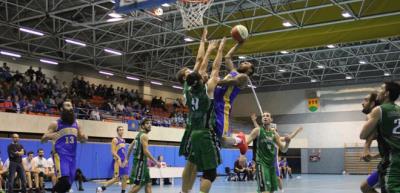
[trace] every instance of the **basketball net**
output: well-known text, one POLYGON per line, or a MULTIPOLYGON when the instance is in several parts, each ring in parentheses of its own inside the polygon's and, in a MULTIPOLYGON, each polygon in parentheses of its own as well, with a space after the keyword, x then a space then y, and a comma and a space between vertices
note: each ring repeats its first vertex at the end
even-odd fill
POLYGON ((193 28, 204 26, 203 19, 203 17, 206 11, 210 7, 214 0, 178 0, 177 2, 177 6, 179 9, 181 13, 182 17, 183 27, 187 29, 188 30, 195 29, 193 28))

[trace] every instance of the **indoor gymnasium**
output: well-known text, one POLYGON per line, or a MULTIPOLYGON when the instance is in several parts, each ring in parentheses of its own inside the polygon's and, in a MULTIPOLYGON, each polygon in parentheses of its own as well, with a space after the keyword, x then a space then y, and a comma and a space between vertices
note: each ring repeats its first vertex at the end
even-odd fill
POLYGON ((311 193, 400 193, 400 0, 0 0, 0 193, 71 193, 75 192, 108 193, 311 193))

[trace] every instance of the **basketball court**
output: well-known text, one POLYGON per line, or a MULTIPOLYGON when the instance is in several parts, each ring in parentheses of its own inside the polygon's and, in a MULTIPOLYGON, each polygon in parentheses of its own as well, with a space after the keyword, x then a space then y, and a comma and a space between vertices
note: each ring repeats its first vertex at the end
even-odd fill
MULTIPOLYGON (((196 145, 217 150, 215 162, 221 158, 222 163, 203 174, 199 172, 192 192, 199 192, 201 178, 211 181, 218 176, 211 188, 210 193, 249 193, 265 187, 266 174, 264 164, 278 169, 268 182, 268 188, 280 171, 293 172, 293 179, 283 179, 283 189, 274 192, 301 193, 348 193, 361 192, 360 187, 372 173, 384 174, 376 172, 378 164, 388 167, 390 161, 384 163, 378 155, 388 156, 400 148, 400 115, 398 108, 398 84, 400 77, 400 0, 94 0, 0 0, 0 78, 0 164, 8 159, 7 149, 13 133, 18 133, 27 151, 35 152, 40 148, 45 150, 45 157, 51 157, 52 143, 41 140, 50 123, 63 114, 63 101, 72 100, 73 111, 70 118, 79 121, 88 137, 88 143, 66 142, 76 145, 75 159, 78 166, 89 180, 84 186, 85 192, 103 192, 97 181, 104 181, 119 173, 113 170, 125 164, 119 157, 125 156, 129 145, 140 132, 148 135, 149 151, 156 160, 151 160, 149 174, 151 178, 174 177, 175 185, 152 185, 153 193, 174 193, 183 191, 182 178, 187 162, 182 155, 180 144, 188 151, 186 156, 197 156, 204 150, 187 150, 194 145, 185 143, 194 138, 189 128, 193 112, 199 109, 199 97, 192 90, 202 83, 207 93, 206 102, 217 107, 206 113, 215 113, 217 120, 207 142, 196 145), (236 181, 239 165, 259 178, 260 184, 255 181, 236 181), (110 143, 116 136, 122 151, 118 156, 110 152, 110 143), (221 148, 217 144, 229 136, 233 145, 221 148), (259 144, 268 149, 267 153, 255 150, 259 144), (149 118, 149 129, 142 125, 144 118, 149 118), (115 133, 115 128, 122 128, 123 135, 115 133), (186 101, 187 96, 195 96, 191 102, 186 101), (266 138, 260 141, 253 141, 261 136, 266 138), (222 94, 218 102, 218 88, 222 94), (247 139, 252 141, 247 148, 247 139)), ((122 191, 120 186, 112 185, 104 193, 116 193, 122 191)), ((145 168, 143 158, 138 163, 130 157, 127 163, 130 169, 136 162, 145 168)), ((398 169, 391 177, 392 187, 397 185, 398 169)), ((373 187, 383 182, 386 178, 374 179, 373 187)), ((194 119, 209 118, 205 113, 194 119)), ((203 157, 198 157, 191 162, 201 162, 203 157)), ((79 188, 73 184, 73 193, 79 188)))

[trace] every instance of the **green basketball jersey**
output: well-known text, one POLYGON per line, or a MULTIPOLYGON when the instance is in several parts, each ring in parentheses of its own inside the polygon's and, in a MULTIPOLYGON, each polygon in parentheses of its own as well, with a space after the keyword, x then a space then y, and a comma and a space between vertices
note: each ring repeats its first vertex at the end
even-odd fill
POLYGON ((275 133, 272 131, 268 131, 264 129, 266 128, 260 127, 260 132, 258 138, 257 136, 257 141, 256 162, 262 164, 273 166, 275 158, 275 144, 276 146, 275 139, 275 133))
POLYGON ((135 139, 134 154, 134 160, 142 160, 147 161, 147 158, 144 153, 143 148, 141 141, 141 135, 142 137, 145 133, 142 131, 140 131, 137 135, 135 139))
POLYGON ((383 143, 383 150, 387 153, 400 155, 400 106, 393 104, 389 103, 385 103, 380 106, 381 110, 381 117, 379 129, 379 134, 382 139, 383 143))
POLYGON ((186 97, 187 101, 186 102, 189 108, 189 120, 191 127, 191 129, 195 130, 204 129, 206 128, 207 114, 209 110, 211 102, 207 95, 207 90, 205 85, 201 85, 196 87, 191 87, 189 92, 186 97))

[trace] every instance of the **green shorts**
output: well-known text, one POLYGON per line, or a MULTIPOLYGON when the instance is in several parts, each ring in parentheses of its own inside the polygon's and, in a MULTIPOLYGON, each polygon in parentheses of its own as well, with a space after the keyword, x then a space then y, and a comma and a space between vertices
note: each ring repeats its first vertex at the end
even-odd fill
POLYGON ((400 155, 392 155, 390 160, 387 160, 389 161, 384 163, 386 163, 384 169, 379 171, 380 175, 380 184, 383 191, 381 192, 394 193, 400 193, 400 155))
POLYGON ((278 185, 278 179, 276 175, 276 171, 275 167, 266 165, 266 164, 257 163, 256 166, 256 171, 258 187, 258 191, 259 193, 268 191, 269 192, 277 191, 278 185))
POLYGON ((190 152, 191 146, 191 139, 190 134, 191 136, 191 130, 188 125, 187 127, 186 125, 185 131, 180 144, 179 152, 179 156, 184 156, 186 158, 188 157, 190 152))
POLYGON ((188 160, 197 166, 197 170, 201 172, 208 170, 215 169, 221 164, 220 149, 217 144, 216 135, 212 131, 208 129, 202 130, 192 130, 191 139, 191 143, 192 145, 188 160))
POLYGON ((147 166, 147 160, 134 160, 134 164, 133 165, 131 174, 130 179, 130 184, 133 184, 142 186, 152 182, 151 181, 150 176, 149 169, 147 166))

